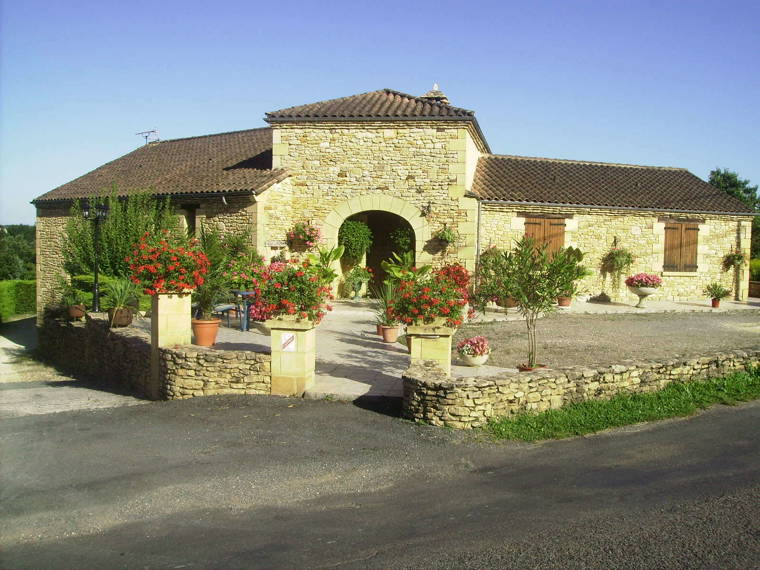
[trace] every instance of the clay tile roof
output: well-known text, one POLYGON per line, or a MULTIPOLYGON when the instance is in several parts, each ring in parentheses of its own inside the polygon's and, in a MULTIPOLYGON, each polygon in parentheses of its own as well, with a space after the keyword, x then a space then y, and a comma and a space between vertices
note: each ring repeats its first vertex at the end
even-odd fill
POLYGON ((751 213, 751 209, 739 200, 714 187, 688 171, 680 168, 643 166, 502 155, 487 155, 480 158, 477 166, 472 193, 482 200, 514 203, 571 205, 702 212, 751 213))
POLYGON ((221 192, 260 192, 287 176, 284 170, 271 170, 272 140, 271 127, 156 142, 139 148, 80 177, 48 192, 35 199, 35 203, 56 200, 64 200, 109 194, 115 184, 119 195, 127 195, 148 190, 159 195, 216 193, 221 192))
POLYGON ((266 120, 270 122, 293 121, 338 120, 342 119, 367 120, 440 119, 470 120, 474 119, 474 112, 432 100, 403 93, 389 89, 382 89, 376 91, 335 99, 297 106, 266 113, 266 120))

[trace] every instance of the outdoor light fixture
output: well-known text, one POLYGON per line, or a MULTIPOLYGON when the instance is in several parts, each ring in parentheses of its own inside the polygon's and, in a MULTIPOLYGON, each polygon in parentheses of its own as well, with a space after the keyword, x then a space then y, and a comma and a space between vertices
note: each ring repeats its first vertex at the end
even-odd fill
POLYGON ((426 217, 430 215, 432 209, 432 205, 430 202, 427 205, 423 205, 420 210, 421 211, 421 215, 422 217, 426 217))
POLYGON ((83 218, 94 223, 94 254, 95 252, 94 267, 93 298, 92 311, 96 313, 100 312, 99 295, 99 267, 100 245, 100 223, 107 217, 108 209, 106 205, 101 203, 96 205, 94 211, 87 202, 82 208, 83 218))

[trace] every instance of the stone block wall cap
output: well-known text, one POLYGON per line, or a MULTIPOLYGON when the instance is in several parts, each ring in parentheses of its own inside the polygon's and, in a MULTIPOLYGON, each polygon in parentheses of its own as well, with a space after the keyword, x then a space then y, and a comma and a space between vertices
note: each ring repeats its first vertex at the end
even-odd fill
POLYGON ((269 319, 264 322, 265 326, 270 329, 287 330, 309 330, 315 328, 316 324, 312 321, 308 320, 302 320, 278 318, 269 319))
POLYGON ((406 327, 407 335, 430 336, 453 336, 456 329, 451 327, 431 325, 410 325, 406 327))

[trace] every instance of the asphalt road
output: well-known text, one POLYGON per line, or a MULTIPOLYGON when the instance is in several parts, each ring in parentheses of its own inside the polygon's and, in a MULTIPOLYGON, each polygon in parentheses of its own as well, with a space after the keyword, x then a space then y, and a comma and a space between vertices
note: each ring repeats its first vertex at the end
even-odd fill
POLYGON ((487 567, 608 568, 760 568, 760 402, 713 409, 695 418, 632 427, 584 438, 539 444, 491 444, 469 434, 407 423, 391 416, 339 402, 232 396, 10 418, 0 420, 2 568, 483 568, 487 567))

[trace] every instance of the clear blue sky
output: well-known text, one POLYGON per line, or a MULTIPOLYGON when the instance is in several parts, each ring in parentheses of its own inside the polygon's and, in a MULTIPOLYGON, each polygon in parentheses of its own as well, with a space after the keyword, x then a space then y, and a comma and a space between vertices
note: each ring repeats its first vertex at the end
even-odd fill
POLYGON ((0 66, 0 223, 34 223, 33 198, 139 146, 143 141, 133 133, 156 127, 166 139, 264 126, 265 111, 388 87, 420 95, 437 81, 455 105, 474 110, 494 153, 685 167, 704 179, 715 166, 729 168, 760 184, 760 1, 652 1, 452 2, 374 1, 316 2, 66 1, 5 0, 2 5, 0 66))

